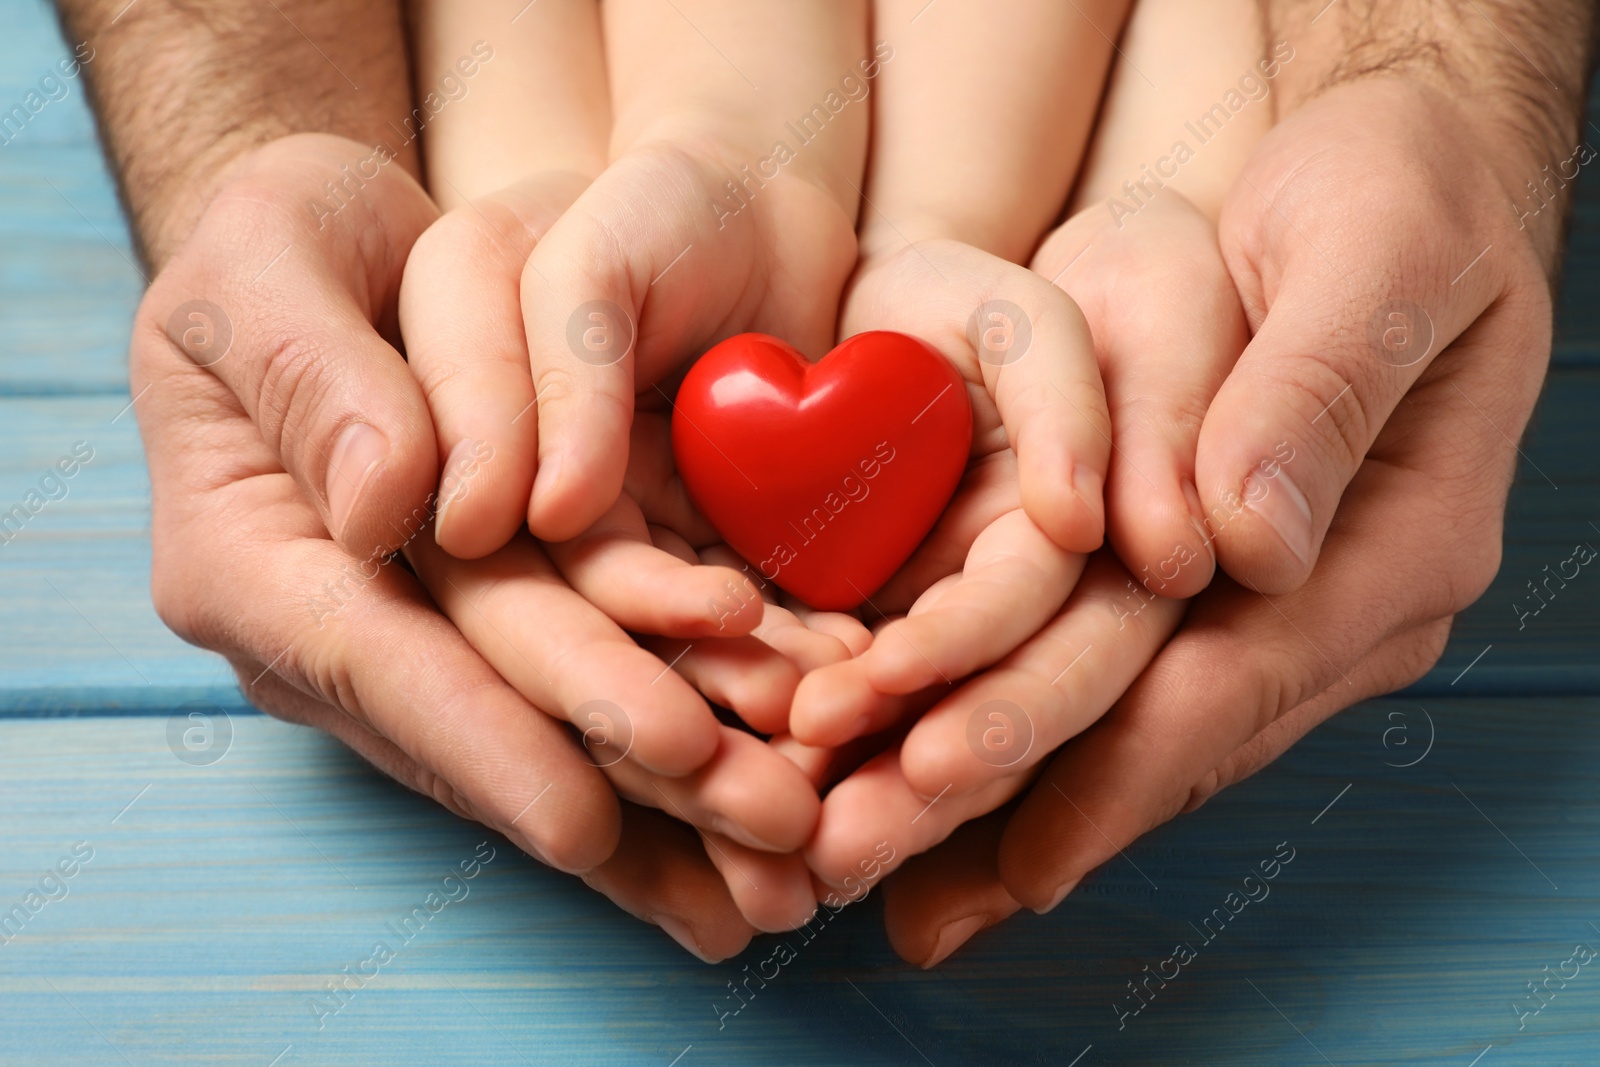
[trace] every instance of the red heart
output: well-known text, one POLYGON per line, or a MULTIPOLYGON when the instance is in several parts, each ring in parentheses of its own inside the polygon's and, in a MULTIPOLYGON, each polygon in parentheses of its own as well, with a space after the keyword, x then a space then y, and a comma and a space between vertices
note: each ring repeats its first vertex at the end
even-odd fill
POLYGON ((899 568, 935 523, 961 478, 971 446, 972 417, 964 382, 949 361, 924 342, 903 334, 878 330, 847 339, 815 365, 779 338, 753 333, 732 337, 711 348, 690 369, 677 393, 671 429, 676 466, 691 498, 727 542, 766 578, 817 609, 842 610, 855 607, 872 594, 899 568))

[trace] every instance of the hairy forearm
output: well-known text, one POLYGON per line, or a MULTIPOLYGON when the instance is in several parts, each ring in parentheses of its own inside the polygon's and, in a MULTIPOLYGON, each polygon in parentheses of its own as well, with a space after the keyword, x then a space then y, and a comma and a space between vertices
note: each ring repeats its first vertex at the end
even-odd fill
MULTIPOLYGON (((400 0, 148 0, 57 0, 68 40, 90 42, 96 51, 93 65, 85 68, 105 148, 114 167, 143 259, 157 270, 192 229, 231 162, 249 150, 289 133, 330 132, 371 145, 383 140, 398 145, 392 125, 409 114, 410 90, 400 0)), ((414 145, 398 148, 401 165, 417 173, 414 145)))
POLYGON ((1466 119, 1495 150, 1493 163, 1514 200, 1522 198, 1530 181, 1538 184, 1541 198, 1552 195, 1559 210, 1540 213, 1534 235, 1550 263, 1558 244, 1573 169, 1600 147, 1600 137, 1584 137, 1584 103, 1595 43, 1595 16, 1593 0, 1332 0, 1261 0, 1269 38, 1294 41, 1298 58, 1280 81, 1278 101, 1280 115, 1338 85, 1362 78, 1397 76, 1428 85, 1461 102, 1466 119), (1545 181, 1547 165, 1553 172, 1564 163, 1569 171, 1561 181, 1545 181))

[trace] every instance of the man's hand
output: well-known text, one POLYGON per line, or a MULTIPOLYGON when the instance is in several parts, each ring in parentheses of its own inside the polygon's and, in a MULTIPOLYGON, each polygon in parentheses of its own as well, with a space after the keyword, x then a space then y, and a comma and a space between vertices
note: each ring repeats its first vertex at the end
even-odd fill
MULTIPOLYGON (((993 819, 964 831, 945 856, 935 853, 912 863, 888 892, 890 938, 904 957, 930 965, 1019 906, 1050 909, 1086 874, 1143 833, 1265 765, 1316 724, 1351 703, 1403 686, 1423 674, 1443 650, 1452 616, 1480 596, 1498 568, 1502 519, 1519 437, 1534 405, 1549 353, 1551 310, 1548 282, 1532 239, 1520 230, 1488 161, 1494 148, 1463 134, 1453 106, 1432 89, 1405 81, 1376 79, 1334 89, 1282 122, 1254 155, 1224 210, 1222 244, 1257 331, 1235 379, 1282 383, 1278 407, 1246 403, 1230 377, 1202 429, 1201 462, 1216 472, 1223 458, 1251 455, 1259 433, 1290 435, 1298 455, 1285 465, 1328 519, 1316 566, 1294 592, 1271 598, 1222 578, 1196 599, 1181 630, 1105 719, 1066 747, 1003 827, 993 819), (1408 297, 1428 311, 1434 335, 1428 357, 1399 367, 1395 349, 1369 342, 1368 326, 1390 301, 1408 297)), ((1234 542, 1236 562, 1254 547, 1297 575, 1272 529, 1248 528, 1256 540, 1234 542)))
MULTIPOLYGON (((153 498, 153 593, 161 618, 184 638, 226 654, 250 700, 284 719, 323 728, 403 784, 506 835, 523 850, 560 869, 578 872, 629 911, 658 924, 703 958, 722 958, 742 948, 751 934, 694 836, 654 824, 646 813, 620 809, 612 786, 558 723, 508 685, 437 610, 412 575, 380 555, 353 557, 327 538, 322 522, 226 386, 190 359, 166 330, 165 289, 155 288, 140 309, 134 330, 132 380, 149 458, 153 498), (612 858, 620 836, 629 853, 612 858)), ((513 606, 491 624, 505 625, 521 612, 513 606)))
MULTIPOLYGON (((396 306, 402 265, 417 235, 438 213, 417 184, 400 12, 393 0, 358 0, 335 6, 290 0, 264 6, 217 2, 199 14, 191 5, 62 0, 68 32, 96 43, 96 105, 146 261, 161 271, 141 306, 133 331, 131 381, 152 475, 153 596, 161 617, 183 637, 227 655, 251 701, 286 718, 324 728, 401 782, 503 833, 527 851, 586 880, 707 959, 740 950, 752 933, 693 834, 616 799, 615 789, 555 719, 507 684, 433 606, 419 584, 385 552, 426 533, 437 448, 419 388, 397 352, 396 306), (369 434, 345 435, 358 422, 376 431, 386 450, 369 434)), ((679 758, 685 741, 716 747, 718 726, 688 685, 673 677, 656 687, 706 728, 668 731, 656 757, 679 758)), ((649 685, 665 665, 630 645, 631 661, 597 665, 609 683, 649 685)), ((587 681, 546 662, 557 689, 587 681)), ((502 598, 498 627, 525 613, 513 598, 502 598)), ((549 626, 582 625, 569 611, 550 614, 549 626)))

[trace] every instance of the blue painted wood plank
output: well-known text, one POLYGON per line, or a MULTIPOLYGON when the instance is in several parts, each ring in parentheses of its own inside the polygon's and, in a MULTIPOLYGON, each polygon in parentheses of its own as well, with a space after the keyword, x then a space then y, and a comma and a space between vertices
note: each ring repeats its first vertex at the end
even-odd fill
POLYGON ((787 934, 798 957, 720 1029, 714 1005, 781 940, 764 936, 736 960, 705 967, 574 880, 539 868, 493 837, 494 859, 408 941, 392 929, 478 849, 485 832, 390 784, 319 734, 257 716, 236 718, 226 757, 206 768, 183 765, 168 750, 164 718, 0 723, 0 916, 82 841, 94 857, 0 949, 0 1066, 122 1062, 212 1064, 313 1064, 508 1063, 701 1065, 718 1064, 1066 1064, 1092 1044, 1082 1063, 1321 1064, 1312 1044, 1336 1064, 1468 1064, 1490 1044, 1493 1063, 1594 1063, 1600 1018, 1600 972, 1586 967, 1521 1027, 1512 1006, 1581 942, 1600 950, 1600 868, 1592 862, 1600 811, 1592 784, 1600 753, 1600 701, 1590 698, 1427 702, 1373 701, 1336 718, 1264 774, 1137 843, 1046 918, 1026 914, 984 935, 935 974, 900 965, 885 946, 875 902, 851 910, 809 941, 787 934), (312 999, 382 940, 397 954, 319 1026, 312 999), (1294 852, 1262 897, 1225 921, 1204 922, 1283 841, 1294 852), (1119 1029, 1130 982, 1168 958, 1185 941, 1198 956, 1119 1029))
POLYGON ((0 114, 26 101, 31 90, 46 104, 19 129, 0 130, 0 371, 0 395, 127 392, 125 359, 129 322, 145 283, 135 264, 115 192, 96 143, 82 76, 63 78, 58 63, 72 54, 56 29, 49 5, 35 0, 0 0, 0 114), (55 88, 41 81, 53 76, 55 88))
POLYGON ((134 417, 122 396, 0 398, 0 599, 12 621, 0 646, 0 714, 45 715, 119 711, 139 714, 198 699, 238 709, 243 703, 230 670, 220 658, 184 644, 161 624, 149 602, 149 485, 134 417))

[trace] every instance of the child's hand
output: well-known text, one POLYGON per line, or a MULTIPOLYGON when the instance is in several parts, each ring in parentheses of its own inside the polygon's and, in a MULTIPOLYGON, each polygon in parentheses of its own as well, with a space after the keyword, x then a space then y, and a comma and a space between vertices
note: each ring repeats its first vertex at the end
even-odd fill
POLYGON ((1002 658, 1045 624, 1060 607, 1104 530, 1102 494, 1111 430, 1087 328, 1077 308, 1049 283, 1019 266, 1062 208, 1089 133, 1112 46, 1103 31, 1115 32, 1127 5, 1113 0, 1080 8, 1036 0, 924 10, 911 0, 876 0, 874 14, 879 33, 904 28, 903 42, 880 76, 861 238, 863 261, 845 304, 841 333, 890 328, 920 336, 950 357, 967 380, 976 415, 972 464, 946 514, 916 555, 871 603, 886 613, 910 612, 881 630, 864 656, 807 677, 798 692, 791 727, 809 744, 832 744, 886 727, 910 707, 904 697, 926 687, 948 684, 1002 658), (981 79, 950 76, 952 68, 990 49, 1008 56, 981 79))
POLYGON ((1202 417, 1249 339, 1242 306, 1218 246, 1215 225, 1177 191, 1168 189, 1119 226, 1101 203, 1086 208, 1050 235, 1033 261, 1034 271, 1052 279, 1078 302, 1090 322, 1110 410, 1114 448, 1106 490, 1108 536, 1118 555, 1148 594, 1187 599, 1209 584, 1216 567, 1212 540, 1233 515, 1204 513, 1195 483, 1195 459, 1202 417))
MULTIPOLYGON (((696 688, 739 708, 762 702, 781 719, 788 702, 763 700, 760 690, 788 695, 798 671, 791 661, 754 637, 655 644, 653 656, 564 583, 534 540, 523 533, 497 552, 477 561, 458 561, 424 536, 413 541, 407 556, 443 611, 495 670, 533 705, 583 731, 592 758, 622 797, 689 823, 705 833, 711 858, 728 875, 729 889, 742 912, 759 929, 789 928, 807 919, 815 903, 798 849, 809 839, 820 807, 814 786, 793 762, 749 732, 717 723, 696 688)), ((819 637, 802 648, 813 664, 848 653, 843 642, 819 637)), ((782 629, 782 611, 776 611, 770 626, 782 629)))
POLYGON ((534 250, 524 275, 522 293, 539 439, 528 518, 534 534, 559 543, 580 534, 611 509, 623 487, 635 397, 667 398, 678 370, 717 340, 743 331, 773 332, 815 358, 831 347, 840 294, 855 260, 854 219, 866 142, 867 104, 858 97, 804 143, 788 125, 844 81, 864 93, 863 66, 869 63, 863 10, 765 9, 759 14, 695 3, 681 10, 658 0, 636 0, 606 7, 608 56, 615 85, 614 143, 621 153, 534 250), (758 92, 741 72, 756 74, 767 86, 758 92), (780 139, 790 151, 774 153, 780 139))
MULTIPOLYGON (((1190 518, 1180 480, 1192 476, 1197 419, 1187 423, 1170 412, 1191 403, 1203 408, 1244 344, 1242 314, 1208 220, 1173 192, 1124 229, 1100 223, 1102 209, 1092 208, 1057 230, 1041 249, 1032 283, 1049 291, 1051 277, 1085 304, 1106 384, 1115 449, 1108 481, 1108 517, 1124 566, 1103 553, 1079 582, 1084 557, 1062 551, 1042 536, 1018 503, 1015 457, 1001 439, 992 455, 975 457, 974 471, 935 533, 882 595, 886 606, 898 607, 904 591, 926 588, 907 616, 881 629, 867 653, 804 677, 790 721, 799 737, 816 744, 885 729, 935 699, 899 746, 877 757, 828 794, 808 856, 820 879, 841 886, 864 849, 888 840, 900 862, 936 844, 963 822, 993 810, 1027 785, 1033 766, 1106 712, 1175 628, 1183 609, 1171 597, 1177 576, 1198 589, 1213 573, 1203 528, 1190 518), (989 760, 972 745, 972 723, 977 719, 981 738, 994 729, 1027 739, 1024 752, 989 760), (1121 316, 1116 293, 1141 292, 1141 308, 1171 302, 1172 317, 1121 316), (1143 561, 1180 550, 1188 553, 1163 590, 1143 561), (996 665, 939 699, 940 681, 958 681, 998 660, 996 665), (958 579, 940 574, 969 545, 965 570, 958 579), (884 699, 931 686, 919 702, 884 699), (1195 306, 1206 310, 1199 335, 1193 328, 1195 306), (992 702, 1001 709, 991 724, 982 709, 992 702), (938 797, 928 816, 910 820, 938 797), (895 669, 912 683, 896 685, 895 669)), ((970 263, 996 262, 973 249, 957 246, 970 263)), ((1034 325, 1033 345, 1048 337, 1034 325)))
MULTIPOLYGON (((866 629, 844 616, 797 615, 766 605, 725 557, 702 566, 695 550, 715 540, 672 475, 662 394, 651 387, 632 422, 623 419, 627 492, 605 508, 600 524, 570 523, 582 536, 542 549, 523 536, 506 545, 529 514, 542 398, 560 413, 580 406, 577 396, 535 393, 524 321, 525 286, 543 285, 539 263, 572 285, 584 285, 590 264, 571 248, 636 223, 659 235, 658 245, 608 246, 598 273, 613 283, 648 274, 624 316, 528 313, 527 323, 552 326, 567 373, 621 374, 609 356, 662 356, 658 372, 712 340, 723 315, 748 315, 751 327, 785 331, 820 351, 831 339, 834 304, 853 255, 851 181, 823 190, 824 162, 843 158, 859 177, 866 108, 830 118, 826 141, 761 189, 761 205, 715 207, 716 183, 740 176, 733 156, 758 160, 772 148, 765 125, 747 142, 699 128, 694 108, 624 109, 635 139, 649 144, 625 158, 586 200, 583 192, 605 166, 610 126, 605 79, 591 76, 601 54, 595 5, 564 3, 526 14, 519 36, 501 45, 501 68, 523 70, 550 111, 574 117, 527 137, 527 122, 505 123, 505 94, 480 81, 478 98, 455 101, 429 128, 429 175, 442 201, 460 205, 425 236, 409 265, 401 307, 412 367, 423 381, 438 428, 445 469, 434 545, 414 543, 411 554, 442 603, 500 671, 541 707, 604 740, 610 725, 584 707, 598 698, 629 707, 632 747, 606 771, 621 794, 698 825, 740 908, 759 929, 787 928, 804 920, 815 906, 809 874, 795 849, 808 835, 818 807, 815 791, 789 760, 745 733, 718 724, 694 686, 768 733, 783 727, 798 668, 844 658, 867 643, 866 629), (690 242, 654 264, 649 259, 687 229, 723 269, 711 285, 650 285, 690 242), (793 223, 806 231, 791 247, 801 259, 819 247, 835 258, 832 283, 772 250, 793 223), (574 200, 583 207, 562 232, 572 259, 529 257, 574 200), (695 302, 727 297, 733 273, 741 273, 733 311, 717 306, 711 323, 694 324, 695 302), (635 333, 628 317, 648 331, 664 324, 691 332, 680 349, 635 333), (697 637, 691 644, 643 636, 641 652, 617 626, 697 637), (504 611, 507 596, 541 605, 532 615, 504 611), (485 196, 487 173, 518 180, 485 196), (469 570, 450 555, 487 558, 469 570), (565 329, 574 318, 580 328, 571 344, 565 329), (739 269, 725 269, 730 245, 739 269)), ((670 43, 681 25, 644 30, 655 56, 620 60, 617 83, 645 74, 633 101, 675 80, 660 73, 676 46, 702 47, 700 39, 670 43)), ((474 38, 472 19, 451 7, 425 4, 421 53, 442 60, 474 38)), ((681 19, 668 5, 620 24, 610 38, 618 50, 652 18, 681 19)), ((829 80, 857 71, 858 55, 822 50, 829 80)), ((844 18, 842 39, 864 38, 864 17, 844 18)), ((698 280, 685 252, 684 279, 698 280)))
POLYGON ((1077 307, 1044 278, 968 245, 942 239, 921 244, 861 268, 845 306, 844 333, 883 328, 916 333, 951 359, 966 380, 974 414, 974 442, 967 474, 939 524, 902 570, 868 605, 886 613, 908 613, 879 630, 865 654, 804 677, 791 714, 791 729, 806 744, 833 745, 885 728, 899 716, 904 702, 891 699, 957 680, 1001 659, 1047 623, 1064 603, 1083 566, 1083 553, 1099 545, 1102 535, 1101 489, 1109 447, 1108 422, 1087 329, 1077 307))

